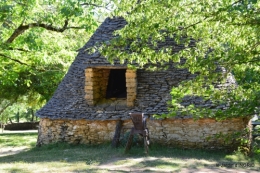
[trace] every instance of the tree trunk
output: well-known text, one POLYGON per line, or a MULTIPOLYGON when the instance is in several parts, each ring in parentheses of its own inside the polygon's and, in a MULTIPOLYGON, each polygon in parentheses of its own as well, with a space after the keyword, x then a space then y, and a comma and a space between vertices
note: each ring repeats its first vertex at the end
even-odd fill
POLYGON ((34 120, 34 116, 35 117, 33 109, 31 109, 31 116, 32 114, 31 122, 35 121, 34 120))
POLYGON ((4 130, 4 125, 2 120, 1 124, 2 134, 4 130))
POLYGON ((20 114, 19 109, 16 115, 16 120, 18 124, 19 122, 20 114))

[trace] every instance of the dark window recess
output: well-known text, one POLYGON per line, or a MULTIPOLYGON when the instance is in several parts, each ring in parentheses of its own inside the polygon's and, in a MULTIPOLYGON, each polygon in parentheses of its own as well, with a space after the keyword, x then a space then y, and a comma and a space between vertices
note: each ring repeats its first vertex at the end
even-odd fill
POLYGON ((111 69, 110 72, 108 82, 106 96, 106 98, 126 98, 127 93, 126 90, 126 79, 125 77, 126 69, 111 69))

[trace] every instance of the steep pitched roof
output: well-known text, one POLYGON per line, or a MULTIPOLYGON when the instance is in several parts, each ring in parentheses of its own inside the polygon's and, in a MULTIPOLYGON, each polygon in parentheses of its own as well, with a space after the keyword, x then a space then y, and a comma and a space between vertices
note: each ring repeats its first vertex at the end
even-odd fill
MULTIPOLYGON (((93 46, 99 42, 104 42, 112 39, 114 31, 122 28, 126 25, 126 21, 122 18, 107 18, 95 32, 88 42, 80 49, 78 54, 74 61, 71 65, 67 73, 59 85, 52 98, 48 101, 46 105, 37 112, 36 115, 41 118, 48 118, 57 119, 61 118, 70 119, 79 119, 83 118, 88 119, 95 119, 95 117, 87 116, 86 112, 91 111, 84 97, 84 85, 85 79, 84 70, 89 67, 93 67, 98 66, 102 64, 102 66, 112 66, 109 62, 97 52, 90 54, 85 50, 93 46)), ((119 66, 126 66, 118 63, 118 62, 114 62, 119 66)))
MULTIPOLYGON (((67 73, 59 85, 52 98, 48 101, 46 105, 37 112, 36 115, 41 118, 60 119, 75 119, 100 120, 129 119, 128 113, 133 112, 143 112, 147 115, 168 113, 167 101, 171 100, 170 92, 173 86, 178 86, 181 81, 193 78, 194 76, 185 69, 177 69, 173 63, 164 64, 170 66, 167 70, 151 72, 141 69, 137 70, 137 94, 134 107, 126 107, 122 109, 117 107, 107 108, 96 106, 92 106, 88 104, 85 98, 85 69, 91 67, 96 67, 100 66, 105 67, 109 67, 113 66, 126 68, 126 65, 122 65, 116 60, 112 66, 99 52, 91 53, 85 50, 101 42, 105 42, 110 40, 114 37, 113 32, 122 28, 126 25, 126 21, 122 18, 107 18, 100 26, 86 44, 80 49, 78 54, 74 61, 71 65, 67 73)), ((180 51, 183 47, 174 43, 173 39, 166 38, 165 42, 158 44, 159 47, 168 46, 172 46, 175 52, 180 51)), ((199 104, 203 104, 201 100, 197 98, 195 99, 188 99, 185 104, 187 105, 191 103, 199 104)))
MULTIPOLYGON (((169 70, 164 73, 159 72, 157 73, 144 72, 144 70, 138 70, 137 72, 139 77, 138 86, 138 96, 136 100, 136 106, 129 108, 113 110, 110 110, 98 107, 88 105, 84 97, 85 95, 85 69, 89 67, 103 66, 112 66, 106 59, 97 52, 93 53, 88 53, 87 48, 90 48, 100 42, 105 42, 110 40, 114 37, 113 32, 122 28, 128 23, 122 18, 107 18, 96 31, 84 47, 80 49, 78 54, 74 61, 71 65, 67 73, 59 85, 52 98, 48 101, 46 105, 37 112, 36 115, 41 118, 62 119, 77 119, 98 120, 129 119, 128 112, 134 112, 143 111, 149 114, 160 114, 168 112, 166 103, 170 98, 170 90, 173 85, 177 86, 180 81, 187 78, 187 71, 183 70, 177 70, 173 67, 174 71, 180 71, 178 72, 173 72, 169 70), (173 78, 177 78, 174 81, 173 78)), ((123 65, 116 61, 115 61, 113 66, 122 67, 127 67, 123 65)), ((172 39, 167 41, 162 45, 173 44, 172 39)), ((167 65, 171 65, 171 63, 167 65)))
MULTIPOLYGON (((88 54, 85 50, 88 48, 90 48, 98 44, 99 43, 106 42, 110 40, 114 37, 113 32, 122 28, 126 25, 126 21, 122 18, 118 17, 116 18, 110 19, 112 18, 107 18, 95 32, 88 42, 87 42, 85 46, 81 48, 79 53, 75 61, 76 64, 77 62, 85 64, 84 68, 85 67, 93 67, 100 64, 111 66, 111 64, 98 52, 96 52, 92 54, 88 54)), ((115 64, 119 65, 120 63, 116 61, 115 64)))

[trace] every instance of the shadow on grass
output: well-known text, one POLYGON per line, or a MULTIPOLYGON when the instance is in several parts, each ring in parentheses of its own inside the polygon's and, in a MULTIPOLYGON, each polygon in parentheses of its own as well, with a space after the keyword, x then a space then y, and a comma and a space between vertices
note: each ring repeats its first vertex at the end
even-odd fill
POLYGON ((154 173, 152 172, 156 173, 161 172, 159 173, 168 172, 173 172, 169 170, 167 171, 160 171, 154 170, 144 169, 146 170, 140 169, 139 170, 137 169, 122 170, 118 169, 114 170, 115 169, 110 170, 112 169, 101 169, 103 170, 96 168, 98 169, 94 169, 80 170, 75 170, 72 172, 82 173, 86 173, 84 172, 91 173, 112 173, 110 172, 117 173, 130 173, 128 172, 135 173, 140 173, 147 172, 154 173))
MULTIPOLYGON (((190 163, 173 159, 165 158, 160 158, 152 159, 149 157, 145 157, 147 158, 139 159, 129 158, 128 160, 124 159, 118 159, 116 162, 115 160, 110 162, 110 164, 107 163, 102 166, 103 164, 100 165, 96 168, 87 169, 87 172, 100 173, 100 172, 104 173, 109 172, 107 173, 113 172, 118 173, 133 172, 137 173, 146 172, 152 172, 150 173, 157 172, 172 172, 170 173, 183 171, 186 172, 204 172, 219 173, 234 172, 238 172, 242 171, 244 173, 257 173, 259 172, 259 168, 253 166, 251 167, 243 167, 228 165, 230 166, 226 165, 233 162, 225 162, 221 163, 224 165, 210 164, 205 164, 198 161, 196 162, 190 162, 190 163), (119 167, 115 166, 119 163, 120 163, 119 167), (126 162, 126 166, 124 163, 122 162, 126 162)), ((73 171, 77 172, 85 172, 86 170, 82 170, 77 169, 73 171)))
POLYGON ((24 169, 14 168, 9 168, 5 170, 11 173, 32 173, 29 171, 25 171, 24 169))
MULTIPOLYGON (((94 145, 70 145, 66 143, 54 143, 56 144, 51 144, 40 147, 34 147, 28 150, 17 154, 0 157, 0 164, 5 163, 24 162, 29 163, 50 162, 69 163, 84 162, 87 168, 75 170, 75 172, 97 172, 112 172, 110 171, 117 172, 158 172, 158 170, 170 170, 178 172, 184 168, 198 170, 201 168, 205 168, 217 170, 221 173, 221 167, 228 167, 228 164, 243 163, 250 163, 255 165, 259 165, 260 159, 260 154, 255 155, 253 158, 249 158, 238 153, 229 154, 218 151, 196 150, 190 150, 186 149, 164 147, 159 145, 154 145, 150 148, 149 155, 145 155, 143 147, 133 147, 126 155, 124 152, 124 147, 115 148, 111 148, 110 144, 94 145), (221 164, 218 166, 215 164, 221 164), (95 167, 99 167, 96 170, 95 167)), ((252 170, 259 169, 252 166, 252 170)), ((14 170, 9 172, 21 172, 14 170)))
POLYGON ((0 147, 10 147, 25 146, 25 145, 30 147, 34 147, 37 139, 38 133, 36 132, 28 132, 24 133, 8 133, 0 134, 0 147))
POLYGON ((97 168, 98 169, 86 169, 88 170, 84 169, 83 170, 77 169, 72 171, 74 172, 81 173, 87 173, 85 172, 90 173, 111 173, 111 171, 114 173, 128 173, 131 171, 121 170, 113 170, 105 169, 107 170, 103 169, 102 170, 97 168))

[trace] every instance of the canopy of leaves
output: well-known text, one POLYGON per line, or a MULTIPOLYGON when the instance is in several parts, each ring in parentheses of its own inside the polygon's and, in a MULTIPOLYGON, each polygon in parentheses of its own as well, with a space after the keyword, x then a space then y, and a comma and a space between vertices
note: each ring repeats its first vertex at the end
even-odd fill
POLYGON ((179 64, 178 68, 186 68, 192 73, 201 74, 192 80, 183 82, 179 87, 172 89, 172 95, 171 112, 170 116, 176 115, 176 112, 181 112, 185 114, 192 114, 195 118, 204 117, 211 117, 219 119, 244 116, 250 116, 259 112, 260 87, 259 83, 260 79, 259 57, 260 49, 260 2, 255 0, 202 0, 198 1, 190 0, 169 0, 165 1, 157 0, 121 0, 116 2, 117 8, 114 13, 115 16, 121 16, 125 18, 128 23, 128 25, 116 33, 119 36, 113 41, 101 48, 103 54, 110 57, 116 57, 123 62, 126 60, 138 62, 141 66, 150 63, 174 61, 179 64), (184 97, 189 95, 200 96, 206 100, 211 100, 212 104, 211 109, 192 105, 185 107, 181 104, 184 97), (168 37, 174 39, 176 43, 183 45, 184 49, 175 54, 172 47, 163 47, 158 49, 154 49, 158 43, 163 41, 168 37), (222 85, 229 75, 234 75, 238 85, 231 89, 222 85), (189 46, 192 39, 196 42, 195 46, 189 46), (213 109, 225 105, 229 108, 219 109, 213 109), (216 72, 219 67, 223 69, 221 73, 216 72), (185 59, 184 63, 179 63, 182 58, 185 59), (215 86, 222 86, 222 90, 215 86), (128 53, 125 51, 127 46, 128 53))
POLYGON ((73 59, 77 53, 77 50, 85 44, 89 37, 99 24, 95 18, 96 14, 94 14, 97 8, 101 8, 104 3, 100 0, 10 0, 1 0, 0 3, 0 110, 0 114, 9 106, 14 103, 21 102, 26 103, 30 106, 38 106, 42 104, 51 97, 58 84, 66 72, 73 59))

